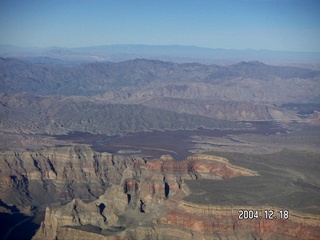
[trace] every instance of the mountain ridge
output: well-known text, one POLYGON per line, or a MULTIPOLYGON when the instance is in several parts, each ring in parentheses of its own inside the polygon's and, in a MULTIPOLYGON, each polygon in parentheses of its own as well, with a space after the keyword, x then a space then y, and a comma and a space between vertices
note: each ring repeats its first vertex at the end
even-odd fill
POLYGON ((206 65, 197 63, 181 64, 156 60, 137 59, 118 63, 108 62, 100 62, 85 64, 79 66, 67 67, 54 64, 39 64, 27 62, 11 58, 0 58, 0 78, 2 83, 0 87, 0 91, 5 93, 28 92, 37 95, 92 95, 101 94, 111 90, 117 90, 127 87, 140 87, 152 84, 191 83, 199 82, 225 86, 233 81, 237 79, 246 79, 252 82, 249 89, 258 84, 267 85, 267 87, 272 88, 275 82, 278 84, 289 81, 297 82, 297 89, 302 84, 306 87, 310 87, 309 93, 313 89, 317 89, 317 82, 320 78, 320 71, 305 69, 294 67, 286 67, 272 66, 257 62, 240 63, 228 66, 206 65), (270 81, 269 84, 260 81, 270 81))
POLYGON ((145 58, 150 59, 155 58, 160 60, 182 62, 192 62, 213 63, 222 62, 226 63, 243 61, 251 61, 255 60, 279 63, 298 62, 309 62, 320 63, 320 52, 298 52, 286 51, 264 50, 242 49, 244 50, 211 48, 195 46, 173 45, 154 45, 132 44, 119 44, 117 45, 107 45, 71 48, 61 47, 37 48, 26 48, 7 45, 0 45, 0 55, 5 56, 34 56, 48 56, 60 58, 64 57, 65 58, 81 61, 109 60, 114 61, 122 61, 135 58, 145 58))

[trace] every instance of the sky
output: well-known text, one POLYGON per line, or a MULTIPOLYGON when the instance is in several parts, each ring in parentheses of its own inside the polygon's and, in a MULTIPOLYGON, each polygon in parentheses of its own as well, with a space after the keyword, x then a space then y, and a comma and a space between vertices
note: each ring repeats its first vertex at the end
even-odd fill
POLYGON ((243 49, 287 51, 320 52, 320 0, 113 0, 0 0, 0 44, 11 45, 23 47, 39 47, 43 48, 56 46, 68 48, 120 44, 175 45, 197 46, 201 47, 244 50, 243 49))

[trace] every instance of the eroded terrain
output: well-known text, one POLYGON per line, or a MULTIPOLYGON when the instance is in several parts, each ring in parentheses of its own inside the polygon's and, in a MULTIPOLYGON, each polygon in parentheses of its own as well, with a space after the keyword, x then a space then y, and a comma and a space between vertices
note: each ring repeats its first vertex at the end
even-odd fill
POLYGON ((51 204, 45 211, 45 218, 34 239, 86 239, 90 238, 99 239, 153 239, 197 239, 201 237, 207 239, 230 237, 257 237, 269 239, 300 238, 317 239, 319 224, 319 184, 317 174, 319 170, 318 164, 319 154, 310 154, 290 150, 268 155, 229 154, 230 161, 226 158, 209 155, 195 155, 185 160, 175 160, 167 154, 159 159, 147 159, 136 157, 127 157, 95 152, 89 147, 75 146, 50 149, 37 152, 6 152, 1 155, 2 166, 1 191, 4 201, 12 205, 20 206, 20 211, 29 214, 46 205, 51 204), (259 211, 262 217, 265 209, 277 211, 284 208, 290 212, 290 219, 268 219, 238 220, 239 209, 254 209, 259 211), (284 227, 294 227, 295 231, 289 231, 284 227), (284 228, 278 228, 279 222, 284 228), (63 206, 56 206, 57 201, 63 206), (308 177, 303 173, 308 171, 308 177), (303 156, 304 162, 299 161, 303 156))
POLYGON ((118 63, 95 63, 79 66, 65 67, 56 65, 28 63, 13 59, 0 59, 2 85, 0 96, 1 123, 0 168, 0 218, 7 230, 1 229, 1 237, 7 239, 118 239, 319 239, 320 220, 319 139, 319 71, 292 67, 276 67, 257 62, 243 62, 228 66, 193 64, 179 64, 157 61, 135 60, 118 63), (241 210, 253 210, 256 215, 250 219, 238 219, 241 210), (273 219, 266 216, 265 210, 273 212, 273 219))

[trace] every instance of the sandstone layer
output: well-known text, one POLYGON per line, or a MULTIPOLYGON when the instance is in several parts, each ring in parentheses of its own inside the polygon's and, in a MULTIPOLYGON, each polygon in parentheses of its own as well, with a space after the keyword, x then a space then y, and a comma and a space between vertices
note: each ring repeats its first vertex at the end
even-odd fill
MULTIPOLYGON (((79 146, 46 149, 36 152, 29 151, 21 152, 1 152, 1 200, 8 204, 15 205, 22 211, 31 206, 46 207, 45 218, 33 239, 221 239, 319 239, 320 220, 318 215, 304 214, 290 210, 290 218, 286 220, 268 220, 264 219, 238 220, 238 210, 243 209, 256 209, 262 212, 266 206, 234 206, 204 205, 188 202, 182 199, 193 191, 186 185, 185 180, 209 179, 213 182, 231 178, 258 176, 257 172, 231 164, 227 159, 210 155, 198 154, 190 157, 183 161, 177 161, 167 154, 159 159, 148 159, 118 156, 107 153, 100 153, 93 151, 90 147, 79 146), (60 206, 52 205, 47 203, 59 203, 60 206)), ((271 207, 276 211, 277 207, 271 207)))
POLYGON ((91 201, 103 194, 110 184, 118 184, 121 180, 124 169, 130 166, 132 167, 139 162, 144 162, 144 159, 129 159, 119 156, 115 156, 108 153, 102 153, 94 152, 90 147, 80 146, 71 146, 73 147, 49 148, 37 152, 29 151, 17 152, 9 151, 1 152, 0 157, 0 167, 1 171, 0 184, 0 189, 1 199, 8 204, 24 207, 29 205, 36 206, 40 206, 46 204, 59 202, 65 204, 75 198, 80 198, 85 201, 91 201))

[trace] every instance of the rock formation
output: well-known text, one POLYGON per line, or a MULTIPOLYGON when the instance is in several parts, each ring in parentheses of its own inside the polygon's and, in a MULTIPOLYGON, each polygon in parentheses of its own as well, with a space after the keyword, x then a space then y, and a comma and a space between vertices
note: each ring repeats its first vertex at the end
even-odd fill
POLYGON ((204 239, 220 239, 211 236, 218 235, 223 236, 232 233, 239 238, 242 239, 241 234, 246 234, 245 239, 286 239, 287 236, 290 239, 319 239, 320 235, 319 231, 320 227, 320 220, 319 216, 307 214, 298 213, 294 211, 290 211, 290 215, 289 219, 265 219, 262 212, 266 209, 271 209, 277 213, 280 209, 276 207, 266 206, 233 206, 211 205, 204 205, 187 202, 182 200, 176 208, 169 211, 166 216, 160 219, 158 223, 167 224, 183 228, 189 231, 200 233, 207 237, 204 239), (239 220, 239 211, 245 209, 256 209, 262 217, 261 219, 243 220, 239 220), (251 237, 249 233, 253 234, 251 237))
POLYGON ((118 184, 122 177, 124 169, 130 166, 134 166, 138 162, 144 162, 144 159, 128 159, 106 153, 102 153, 94 152, 90 147, 82 146, 74 146, 72 147, 50 148, 37 152, 27 151, 21 152, 5 151, 0 154, 0 163, 1 175, 0 179, 1 189, 1 199, 6 203, 23 207, 28 205, 39 206, 46 204, 57 202, 66 203, 75 198, 80 198, 85 201, 91 201, 103 194, 110 184, 118 184))
MULTIPOLYGON (((290 218, 286 220, 268 220, 264 219, 238 220, 238 209, 258 209, 261 213, 266 206, 236 206, 202 205, 182 200, 192 192, 184 180, 210 179, 216 181, 243 176, 249 177, 259 175, 254 171, 233 165, 226 158, 200 154, 192 156, 183 161, 177 161, 167 154, 159 159, 150 159, 116 156, 106 153, 99 153, 86 146, 74 146, 48 149, 36 152, 27 151, 23 152, 1 152, 1 199, 9 205, 15 204, 20 210, 29 206, 48 206, 45 211, 45 218, 33 239, 220 239, 319 239, 320 220, 318 216, 290 211, 290 218), (60 206, 54 205, 49 206, 49 203, 60 203, 60 206)), ((276 206, 271 208, 277 210, 276 206)))

